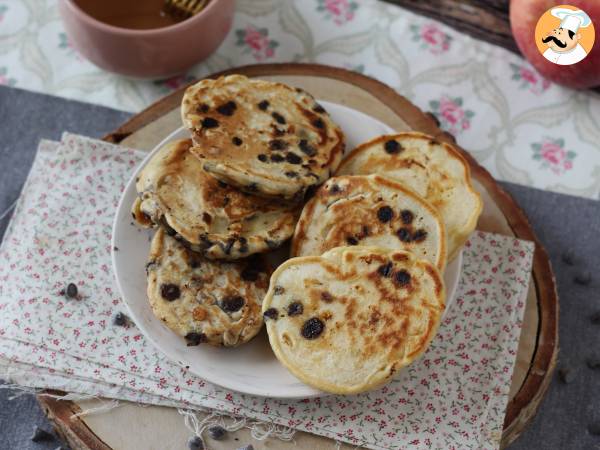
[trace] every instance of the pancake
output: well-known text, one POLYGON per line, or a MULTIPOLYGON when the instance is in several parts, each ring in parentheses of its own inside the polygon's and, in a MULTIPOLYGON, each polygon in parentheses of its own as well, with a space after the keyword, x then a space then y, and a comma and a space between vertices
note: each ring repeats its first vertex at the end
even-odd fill
POLYGON ((222 181, 257 195, 300 200, 308 188, 320 184, 330 177, 339 164, 344 150, 344 138, 341 130, 311 95, 302 90, 279 83, 253 79, 240 75, 232 75, 215 79, 205 79, 188 88, 183 98, 181 111, 184 125, 191 131, 195 147, 191 150, 202 162, 202 168, 222 181))
POLYGON ((437 211, 430 204, 396 182, 378 175, 368 176, 343 176, 331 178, 319 188, 315 195, 305 206, 296 227, 292 241, 292 256, 320 255, 332 248, 351 245, 375 246, 395 250, 411 251, 418 257, 428 260, 440 270, 444 269, 446 261, 446 241, 444 227, 437 211))
POLYGON ((298 213, 297 207, 283 204, 279 201, 267 199, 244 193, 222 183, 202 170, 201 163, 188 151, 192 144, 190 139, 171 142, 157 152, 139 174, 136 186, 140 198, 133 205, 133 215, 141 225, 161 224, 172 234, 193 250, 213 259, 236 259, 277 247, 292 235, 298 213))
POLYGON ((175 239, 167 234, 163 228, 159 228, 153 238, 147 268, 147 293, 153 313, 169 328, 184 338, 188 346, 198 345, 202 343, 232 347, 247 342, 258 333, 262 325, 261 304, 268 286, 269 274, 260 256, 234 262, 220 262, 206 259, 188 249, 175 239))
POLYGON ((438 209, 445 225, 448 242, 449 261, 454 258, 476 226, 483 205, 480 196, 471 183, 470 170, 469 166, 458 150, 448 144, 437 141, 432 137, 421 133, 408 132, 378 137, 357 147, 345 158, 335 175, 365 175, 376 173, 393 179, 417 193, 438 209))
POLYGON ((435 266, 424 260, 417 259, 411 253, 359 246, 355 247, 338 247, 322 255, 293 258, 282 264, 272 275, 269 289, 262 306, 264 319, 272 348, 279 361, 294 375, 306 384, 329 393, 342 394, 354 394, 375 388, 390 380, 394 373, 414 361, 428 346, 436 331, 445 307, 445 294, 442 276, 435 266))

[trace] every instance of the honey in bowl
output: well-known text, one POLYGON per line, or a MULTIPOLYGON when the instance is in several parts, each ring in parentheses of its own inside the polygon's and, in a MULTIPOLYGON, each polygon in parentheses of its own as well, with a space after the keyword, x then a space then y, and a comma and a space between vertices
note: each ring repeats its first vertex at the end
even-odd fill
POLYGON ((164 12, 165 4, 165 0, 72 0, 81 10, 90 16, 106 24, 122 28, 139 30, 161 28, 170 26, 185 20, 185 16, 174 14, 169 14, 164 12))

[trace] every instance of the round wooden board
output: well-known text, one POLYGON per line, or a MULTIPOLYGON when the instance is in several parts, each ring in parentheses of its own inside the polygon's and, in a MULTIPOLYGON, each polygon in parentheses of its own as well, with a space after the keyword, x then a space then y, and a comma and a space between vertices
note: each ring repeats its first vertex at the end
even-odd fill
MULTIPOLYGON (((535 250, 532 279, 528 296, 523 326, 501 441, 501 447, 505 447, 520 435, 532 418, 551 380, 558 352, 558 300, 554 277, 547 253, 536 237, 524 213, 514 200, 469 153, 461 149, 470 166, 475 185, 483 196, 485 207, 477 229, 508 235, 535 242, 535 250)), ((269 64, 246 66, 225 71, 210 77, 233 73, 279 81, 305 89, 318 98, 347 105, 377 118, 398 131, 415 130, 429 134, 440 140, 454 143, 454 138, 439 128, 434 117, 428 113, 424 113, 391 88, 369 77, 342 69, 312 64, 269 64)), ((143 407, 129 403, 107 414, 70 418, 75 413, 97 405, 94 401, 82 402, 56 401, 40 395, 39 401, 58 430, 74 449, 145 449, 183 448, 189 434, 176 410, 160 407, 143 407)), ((184 87, 152 105, 105 137, 107 141, 145 150, 149 150, 166 135, 180 125, 179 107, 184 87)), ((278 443, 276 448, 297 448, 301 449, 334 448, 335 443, 329 439, 299 432, 294 443, 278 443)), ((251 440, 246 429, 234 433, 239 441, 213 444, 214 449, 230 448, 251 440)), ((256 449, 272 447, 265 443, 253 441, 256 449)))

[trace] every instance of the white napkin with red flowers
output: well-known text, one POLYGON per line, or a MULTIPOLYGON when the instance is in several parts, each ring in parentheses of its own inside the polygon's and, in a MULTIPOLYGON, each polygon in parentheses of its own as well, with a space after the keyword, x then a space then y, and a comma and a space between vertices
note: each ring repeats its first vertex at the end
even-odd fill
POLYGON ((163 357, 132 323, 124 327, 112 324, 113 315, 125 310, 116 288, 110 261, 111 227, 118 200, 131 173, 143 157, 144 153, 65 133, 61 143, 42 142, 30 174, 0 248, 0 363, 3 376, 16 383, 39 388, 55 388, 68 391, 170 406, 201 407, 296 428, 373 449, 457 449, 461 448, 498 449, 520 332, 533 255, 533 244, 504 236, 475 232, 465 246, 463 270, 456 301, 424 356, 403 371, 388 385, 373 392, 350 396, 328 396, 303 400, 282 400, 244 395, 211 385, 163 357), (78 300, 67 299, 62 291, 68 282, 75 282, 82 297, 78 300))

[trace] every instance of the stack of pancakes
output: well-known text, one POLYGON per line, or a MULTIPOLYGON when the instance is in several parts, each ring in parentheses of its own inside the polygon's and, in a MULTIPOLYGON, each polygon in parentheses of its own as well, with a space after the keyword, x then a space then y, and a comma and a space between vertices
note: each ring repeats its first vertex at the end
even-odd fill
POLYGON ((160 149, 142 170, 137 181, 138 196, 132 211, 138 224, 159 228, 153 239, 148 265, 148 296, 155 315, 193 346, 204 342, 232 347, 248 341, 260 331, 264 319, 275 356, 299 379, 323 391, 354 394, 380 385, 424 351, 435 332, 446 303, 442 273, 448 260, 454 258, 477 223, 482 202, 470 182, 469 167, 457 150, 418 132, 379 137, 356 148, 342 161, 345 135, 309 93, 281 84, 236 75, 203 80, 187 89, 182 102, 182 120, 191 133, 191 139, 175 141, 160 149), (282 246, 291 237, 291 257, 271 273, 266 254, 282 246))

